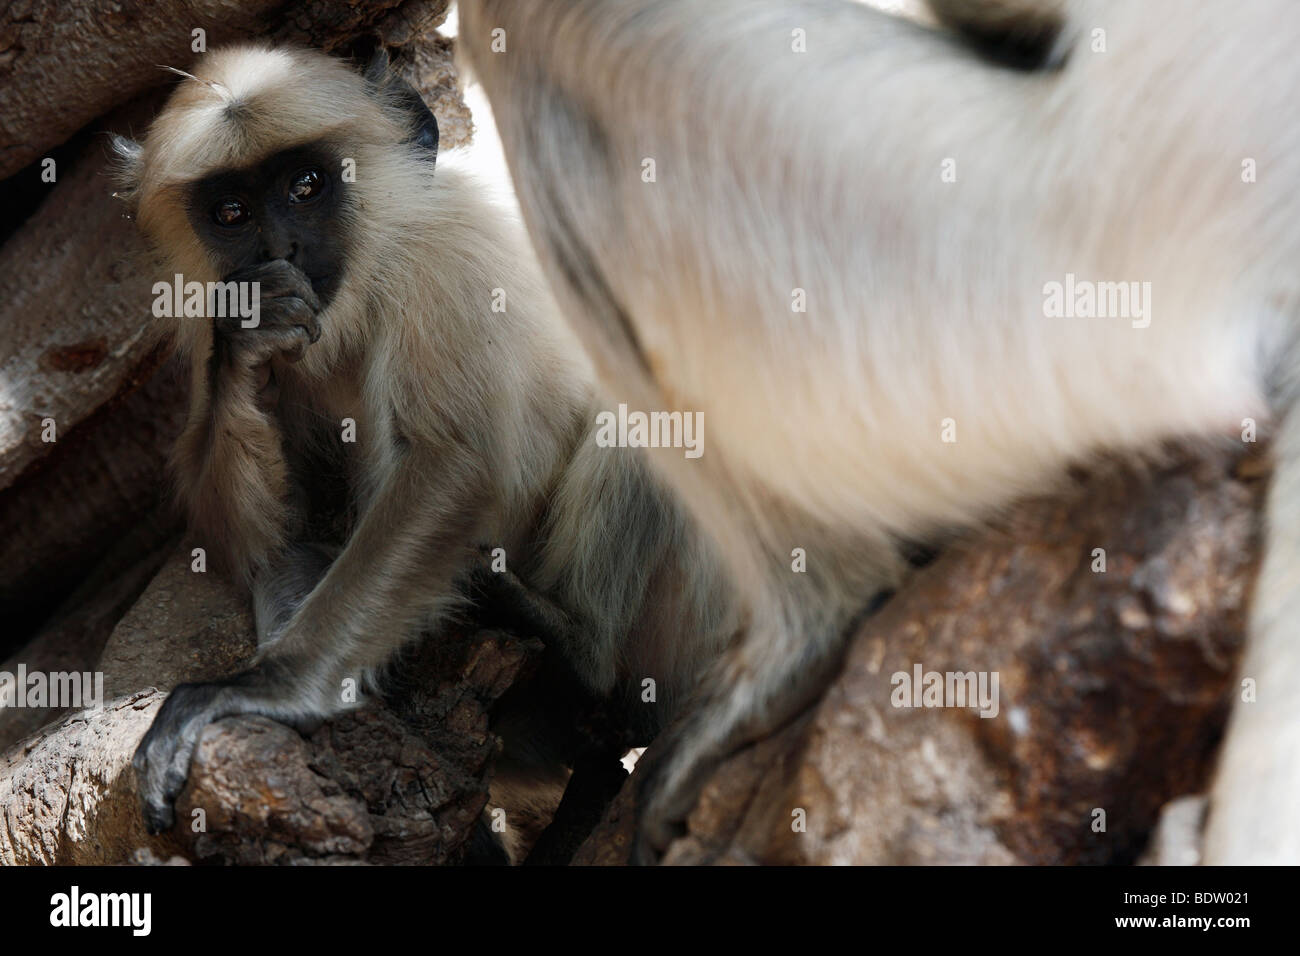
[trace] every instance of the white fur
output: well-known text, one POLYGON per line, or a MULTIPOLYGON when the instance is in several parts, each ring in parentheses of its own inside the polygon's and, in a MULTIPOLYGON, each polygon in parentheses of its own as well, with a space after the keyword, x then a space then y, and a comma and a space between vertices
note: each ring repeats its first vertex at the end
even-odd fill
MULTIPOLYGON (((648 825, 684 811, 690 780, 749 726, 763 726, 819 637, 807 610, 815 598, 788 574, 789 549, 804 546, 830 577, 818 599, 853 605, 865 588, 852 539, 877 556, 884 540, 981 520, 1020 494, 1040 490, 1071 460, 1105 448, 1147 452, 1170 436, 1238 436, 1245 417, 1263 421, 1290 408, 1295 381, 1289 348, 1300 298, 1300 129, 1293 96, 1300 83, 1300 9, 1287 0, 1087 2, 1069 4, 1059 71, 1028 73, 995 67, 925 28, 842 2, 586 0, 560 5, 478 0, 461 6, 463 50, 490 96, 527 222, 568 314, 575 316, 615 396, 649 394, 706 413, 712 443, 700 469, 666 457, 660 462, 722 544, 756 611, 752 632, 716 675, 705 711, 672 745, 648 825), (1147 329, 1120 318, 1046 318, 1042 287, 1069 274, 1097 281, 1150 281, 1154 313, 1147 329), (630 348, 612 309, 565 280, 575 235, 640 345, 630 348), (509 51, 491 53, 491 29, 505 28, 509 51), (940 441, 942 419, 956 420, 957 443, 940 441), (807 314, 790 311, 793 289, 806 290, 807 314), (1258 182, 1241 182, 1243 159, 1257 161, 1258 182), (791 52, 792 30, 805 30, 807 53, 791 52), (641 181, 645 157, 656 160, 658 182, 641 181), (956 159, 957 182, 941 181, 941 163, 956 159), (1106 52, 1090 49, 1095 28, 1106 30, 1106 52)), ((1256 602, 1247 672, 1259 679, 1261 704, 1237 707, 1214 797, 1208 843, 1211 860, 1300 862, 1300 659, 1293 637, 1300 610, 1300 449, 1288 424, 1270 516, 1270 553, 1256 602)), ((977 17, 980 1, 947 3, 977 17)))

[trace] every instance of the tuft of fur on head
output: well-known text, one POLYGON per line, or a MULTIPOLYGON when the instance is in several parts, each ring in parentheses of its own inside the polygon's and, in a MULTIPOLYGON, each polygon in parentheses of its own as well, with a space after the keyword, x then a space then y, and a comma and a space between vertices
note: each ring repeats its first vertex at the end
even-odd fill
MULTIPOLYGON (((138 150, 115 142, 120 158, 119 181, 136 206, 141 227, 154 242, 172 248, 189 233, 180 192, 190 183, 218 170, 252 165, 281 150, 327 137, 345 138, 359 147, 385 145, 400 141, 403 127, 385 109, 376 109, 364 80, 343 62, 309 51, 252 45, 215 50, 201 58, 179 84, 138 150)), ((191 271, 201 271, 204 262, 191 262, 191 271)))
POLYGON ((385 111, 376 111, 365 80, 344 62, 308 50, 251 45, 224 48, 203 56, 176 90, 149 131, 139 175, 142 204, 152 193, 224 168, 252 164, 279 150, 344 131, 363 142, 390 142, 399 137, 400 128, 385 111))

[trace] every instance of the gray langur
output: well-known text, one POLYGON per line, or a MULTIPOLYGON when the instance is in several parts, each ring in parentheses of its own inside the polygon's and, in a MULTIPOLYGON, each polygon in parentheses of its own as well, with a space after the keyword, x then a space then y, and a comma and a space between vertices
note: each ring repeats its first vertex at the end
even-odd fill
POLYGON ((259 282, 260 321, 249 329, 242 317, 176 319, 171 330, 192 371, 191 410, 173 459, 180 496, 190 517, 191 537, 253 592, 260 651, 252 668, 232 678, 173 689, 134 756, 146 824, 155 831, 170 827, 199 732, 218 717, 251 712, 302 725, 345 709, 347 687, 370 679, 405 644, 458 609, 461 585, 495 548, 555 619, 558 650, 585 689, 606 703, 632 744, 652 737, 686 695, 703 665, 738 629, 738 606, 720 561, 635 448, 601 446, 593 439, 598 411, 607 407, 583 350, 557 312, 520 227, 454 159, 437 158, 437 123, 415 92, 380 67, 365 74, 318 52, 250 46, 213 51, 191 66, 141 143, 117 139, 124 193, 168 271, 200 283, 259 282), (645 681, 654 680, 653 704, 642 700, 645 681))
POLYGON ((642 858, 655 858, 679 832, 709 770, 732 749, 785 721, 814 691, 855 613, 907 570, 898 545, 985 520, 1019 495, 1043 491, 1069 463, 1103 450, 1148 453, 1168 438, 1239 441, 1245 419, 1272 429, 1277 464, 1267 508, 1267 551, 1253 600, 1243 673, 1257 682, 1257 700, 1235 705, 1216 772, 1203 846, 1207 862, 1300 862, 1300 425, 1297 332, 1300 309, 1300 125, 1293 98, 1300 85, 1300 8, 1290 0, 1183 3, 1178 0, 935 0, 939 29, 840 0, 462 0, 460 50, 490 99, 528 229, 558 297, 617 397, 642 406, 702 409, 710 426, 709 451, 697 461, 653 455, 730 566, 746 609, 745 630, 702 681, 697 699, 645 755, 638 809, 642 858), (1077 279, 1095 294, 1091 309, 1058 300, 1077 279), (794 548, 805 549, 809 574, 790 573, 794 548))

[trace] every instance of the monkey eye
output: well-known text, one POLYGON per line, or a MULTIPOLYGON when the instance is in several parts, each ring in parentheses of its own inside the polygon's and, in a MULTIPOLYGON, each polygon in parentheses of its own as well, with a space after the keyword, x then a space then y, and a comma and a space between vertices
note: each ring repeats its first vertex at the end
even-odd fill
POLYGON ((306 202, 316 197, 325 186, 325 176, 320 170, 313 168, 301 171, 294 176, 289 185, 288 194, 288 201, 295 204, 306 202))
POLYGON ((251 217, 247 206, 240 199, 228 198, 220 201, 213 207, 212 214, 214 221, 221 226, 231 227, 241 225, 251 217))

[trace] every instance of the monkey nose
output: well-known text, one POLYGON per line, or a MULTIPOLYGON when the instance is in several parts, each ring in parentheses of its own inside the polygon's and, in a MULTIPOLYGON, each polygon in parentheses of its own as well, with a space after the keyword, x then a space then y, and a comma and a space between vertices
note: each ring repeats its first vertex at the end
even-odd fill
POLYGON ((287 243, 277 243, 265 242, 262 252, 263 261, 272 261, 278 259, 283 259, 293 263, 299 248, 297 241, 291 241, 287 243))

